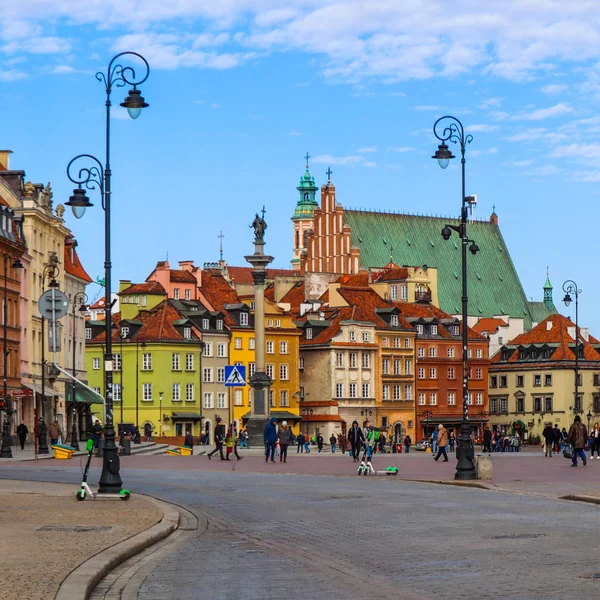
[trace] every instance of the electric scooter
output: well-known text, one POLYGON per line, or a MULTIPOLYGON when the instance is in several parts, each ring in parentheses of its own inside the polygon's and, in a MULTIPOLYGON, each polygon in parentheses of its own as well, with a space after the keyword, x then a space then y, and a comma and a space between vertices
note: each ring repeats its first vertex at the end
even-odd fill
POLYGON ((384 470, 375 470, 372 464, 372 457, 373 449, 379 438, 379 430, 372 428, 368 431, 366 444, 360 466, 358 468, 357 474, 365 476, 369 475, 374 476, 396 476, 399 470, 398 467, 388 467, 384 470))
POLYGON ((125 501, 129 500, 131 493, 129 490, 123 489, 120 492, 116 493, 101 494, 92 492, 92 491, 87 482, 92 457, 95 444, 93 439, 88 439, 86 447, 88 454, 80 488, 76 494, 76 499, 79 501, 83 501, 89 496, 95 500, 96 498, 119 499, 125 501))

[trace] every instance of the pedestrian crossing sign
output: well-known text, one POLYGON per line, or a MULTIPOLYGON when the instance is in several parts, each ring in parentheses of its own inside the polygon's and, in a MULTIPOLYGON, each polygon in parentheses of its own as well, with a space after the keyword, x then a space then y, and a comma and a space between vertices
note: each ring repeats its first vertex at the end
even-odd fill
POLYGON ((225 367, 225 386, 229 387, 244 386, 246 385, 246 367, 239 365, 229 365, 225 367))

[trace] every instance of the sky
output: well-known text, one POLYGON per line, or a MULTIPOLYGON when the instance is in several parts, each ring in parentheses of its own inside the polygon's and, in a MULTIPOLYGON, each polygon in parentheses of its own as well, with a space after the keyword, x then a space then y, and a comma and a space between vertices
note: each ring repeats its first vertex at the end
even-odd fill
MULTIPOLYGON (((113 279, 144 280, 159 260, 194 260, 197 265, 219 259, 219 231, 223 231, 224 257, 231 265, 245 265, 243 256, 253 252, 251 221, 264 204, 268 226, 265 250, 275 257, 274 267, 289 268, 293 242, 291 222, 306 151, 311 155, 310 169, 320 188, 330 165, 338 200, 347 207, 458 216, 460 209, 460 163, 456 161, 444 172, 431 157, 438 144, 431 129, 436 119, 449 114, 459 118, 473 138, 466 152, 467 193, 479 196, 474 218, 488 219, 493 206, 527 296, 540 301, 548 267, 556 304, 562 306, 562 282, 571 278, 580 287, 580 323, 600 337, 600 314, 594 302, 600 295, 600 280, 596 275, 600 165, 600 4, 595 0, 498 0, 449 2, 442 0, 215 0, 22 0, 0 3, 0 147, 13 151, 10 168, 25 170, 30 181, 52 184, 55 205, 68 200, 73 188, 66 176, 66 164, 80 152, 104 157, 105 91, 95 77, 118 52, 135 51, 150 63, 150 75, 140 89, 150 107, 135 121, 119 106, 130 87, 113 89, 111 164, 113 175, 113 279)), ((93 279, 103 274, 103 216, 97 192, 88 192, 94 207, 79 221, 66 212, 66 222, 78 239, 81 259, 93 279)), ((141 62, 123 62, 142 74, 141 62)), ((92 284, 89 296, 98 297, 101 288, 92 284)), ((574 318, 574 306, 561 312, 574 318)))

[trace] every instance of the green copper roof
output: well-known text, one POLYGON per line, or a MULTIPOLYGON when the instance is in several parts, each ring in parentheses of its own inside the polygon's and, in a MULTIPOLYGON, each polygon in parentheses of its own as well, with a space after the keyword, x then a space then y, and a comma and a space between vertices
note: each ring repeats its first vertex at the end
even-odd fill
POLYGON ((553 289, 553 288, 549 280, 549 276, 547 274, 547 278, 544 284, 543 288, 546 289, 553 289))
POLYGON ((297 189, 300 196, 292 219, 313 219, 314 209, 319 205, 315 199, 315 193, 318 189, 315 183, 314 178, 310 173, 307 165, 305 174, 300 179, 300 183, 297 189))
POLYGON ((528 302, 533 323, 534 322, 540 323, 550 315, 548 314, 553 314, 557 313, 556 308, 552 305, 551 310, 545 302, 530 301, 528 302))
MULTIPOLYGON (((381 267, 389 262, 391 254, 395 263, 400 265, 437 267, 438 271, 438 291, 440 308, 451 314, 461 314, 461 250, 458 235, 454 233, 448 242, 442 239, 441 231, 445 224, 459 225, 459 220, 436 217, 351 210, 345 210, 345 221, 352 229, 352 245, 361 248, 361 267, 381 267)), ((551 311, 545 307, 546 315, 541 317, 543 303, 536 303, 534 316, 503 238, 498 226, 488 221, 473 221, 468 224, 467 234, 481 249, 477 255, 468 254, 469 315, 483 317, 506 314, 516 318, 523 318, 526 330, 530 329, 533 321, 541 322, 551 311)))

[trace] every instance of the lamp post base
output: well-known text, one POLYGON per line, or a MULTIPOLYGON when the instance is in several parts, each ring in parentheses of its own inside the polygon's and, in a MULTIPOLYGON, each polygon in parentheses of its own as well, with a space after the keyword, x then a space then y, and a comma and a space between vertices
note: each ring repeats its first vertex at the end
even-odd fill
POLYGON ((45 455, 49 454, 49 449, 47 439, 47 428, 45 423, 45 419, 42 419, 40 426, 38 454, 45 455))
POLYGON ((2 429, 2 442, 0 450, 0 458, 11 458, 13 457, 11 449, 11 445, 10 426, 7 413, 5 416, 2 429))
POLYGON ((99 482, 98 494, 118 494, 122 488, 122 480, 120 476, 120 459, 118 455, 118 449, 115 443, 115 433, 113 428, 107 435, 105 430, 105 445, 103 455, 103 466, 101 476, 99 482))
POLYGON ((476 479, 476 472, 474 462, 474 449, 470 434, 470 426, 468 421, 461 422, 461 429, 456 452, 457 460, 457 465, 456 469, 455 480, 472 480, 476 479))

